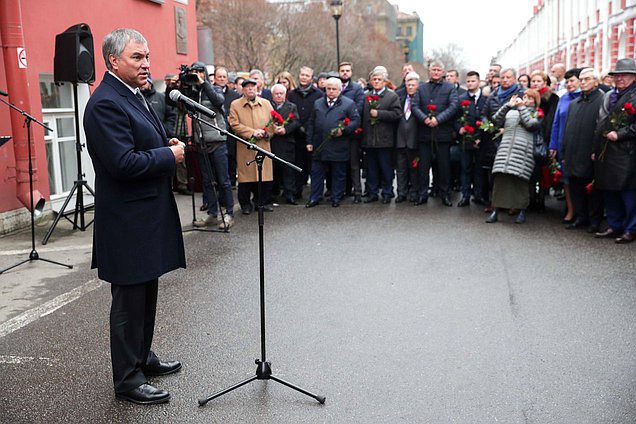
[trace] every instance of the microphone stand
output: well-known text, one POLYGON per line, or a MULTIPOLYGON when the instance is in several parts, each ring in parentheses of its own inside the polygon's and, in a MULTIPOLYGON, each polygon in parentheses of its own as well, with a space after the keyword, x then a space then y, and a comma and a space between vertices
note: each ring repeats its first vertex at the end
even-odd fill
POLYGON ((33 166, 31 150, 31 121, 35 122, 47 130, 51 131, 53 130, 29 114, 25 111, 18 108, 14 105, 0 98, 0 102, 4 103, 24 116, 25 120, 25 125, 27 129, 28 166, 29 172, 30 207, 31 223, 31 251, 28 258, 18 263, 0 271, 1 274, 9 270, 31 261, 40 260, 72 269, 73 266, 50 260, 40 257, 35 247, 34 205, 33 192, 33 166))
POLYGON ((205 121, 201 121, 207 125, 245 145, 248 149, 256 151, 255 159, 246 164, 256 163, 258 171, 258 203, 259 247, 260 291, 261 358, 255 360, 257 367, 255 375, 214 394, 206 398, 202 398, 198 400, 199 406, 204 406, 210 401, 214 399, 241 387, 255 380, 273 380, 288 387, 315 399, 322 405, 326 400, 325 396, 314 394, 290 383, 272 374, 271 363, 266 360, 266 342, 265 331, 266 327, 265 314, 265 284, 264 261, 264 214, 262 192, 262 169, 265 156, 274 161, 277 161, 299 172, 303 171, 302 169, 278 157, 272 153, 242 139, 215 125, 205 121))

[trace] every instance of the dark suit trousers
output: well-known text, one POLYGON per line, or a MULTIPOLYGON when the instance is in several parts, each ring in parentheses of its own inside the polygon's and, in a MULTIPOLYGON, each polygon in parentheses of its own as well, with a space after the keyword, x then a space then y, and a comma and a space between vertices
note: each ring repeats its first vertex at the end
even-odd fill
POLYGON ((432 145, 430 141, 420 142, 420 156, 419 175, 420 179, 419 183, 420 199, 428 199, 428 190, 430 179, 430 172, 433 160, 436 159, 438 164, 438 172, 436 176, 436 186, 439 192, 441 198, 449 196, 450 188, 450 143, 446 142, 437 142, 437 152, 432 152, 432 145))
POLYGON ((419 157, 419 151, 415 149, 399 148, 397 150, 396 164, 397 184, 397 192, 399 196, 409 197, 413 200, 417 200, 419 196, 419 185, 418 168, 413 168, 412 164, 415 159, 419 157))
POLYGON ((143 384, 147 381, 142 369, 148 364, 156 363, 157 359, 150 349, 153 339, 158 288, 158 278, 145 283, 130 285, 123 285, 111 284, 112 302, 110 316, 110 338, 114 388, 116 393, 126 392, 143 384))

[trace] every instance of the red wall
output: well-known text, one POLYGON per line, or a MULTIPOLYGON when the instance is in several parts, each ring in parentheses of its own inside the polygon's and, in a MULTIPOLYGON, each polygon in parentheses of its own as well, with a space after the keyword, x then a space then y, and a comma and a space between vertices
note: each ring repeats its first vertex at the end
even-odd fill
MULTIPOLYGON (((179 65, 183 63, 190 64, 197 59, 196 0, 188 0, 188 5, 172 0, 165 0, 164 5, 145 0, 2 0, 7 1, 21 1, 23 30, 27 55, 29 92, 32 109, 30 113, 38 119, 42 118, 39 88, 39 73, 53 74, 53 64, 55 45, 55 35, 78 23, 85 23, 90 26, 94 41, 96 77, 95 87, 99 84, 106 69, 101 52, 101 44, 104 36, 113 29, 127 27, 136 29, 144 35, 148 42, 151 55, 151 73, 155 79, 162 79, 166 73, 177 73, 179 65), (175 20, 174 7, 185 8, 188 28, 188 55, 176 54, 175 20)), ((15 196, 15 180, 13 146, 11 142, 0 148, 0 212, 23 207, 15 196)), ((49 195, 48 177, 43 128, 34 125, 33 138, 35 144, 40 192, 48 199, 49 195)), ((11 135, 8 107, 0 104, 0 135, 11 135)), ((0 89, 11 92, 11 87, 7 87, 3 60, 0 56, 0 89)))

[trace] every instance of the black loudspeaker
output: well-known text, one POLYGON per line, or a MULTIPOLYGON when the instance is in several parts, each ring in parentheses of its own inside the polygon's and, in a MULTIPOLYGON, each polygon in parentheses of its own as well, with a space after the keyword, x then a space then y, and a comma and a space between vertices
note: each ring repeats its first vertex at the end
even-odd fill
POLYGON ((63 33, 56 35, 55 45, 54 68, 54 82, 89 83, 95 82, 95 73, 93 39, 90 28, 87 24, 82 23, 73 26, 69 28, 63 33))

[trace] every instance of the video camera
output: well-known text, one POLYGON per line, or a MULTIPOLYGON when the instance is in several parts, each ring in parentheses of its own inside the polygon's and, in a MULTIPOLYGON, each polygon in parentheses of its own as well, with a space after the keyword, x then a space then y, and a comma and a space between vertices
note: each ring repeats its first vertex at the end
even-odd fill
POLYGON ((199 79, 198 75, 194 74, 193 71, 205 71, 205 69, 200 67, 195 67, 197 66, 190 67, 184 64, 181 64, 179 70, 180 70, 179 75, 179 82, 181 83, 181 87, 191 87, 199 85, 199 79))

